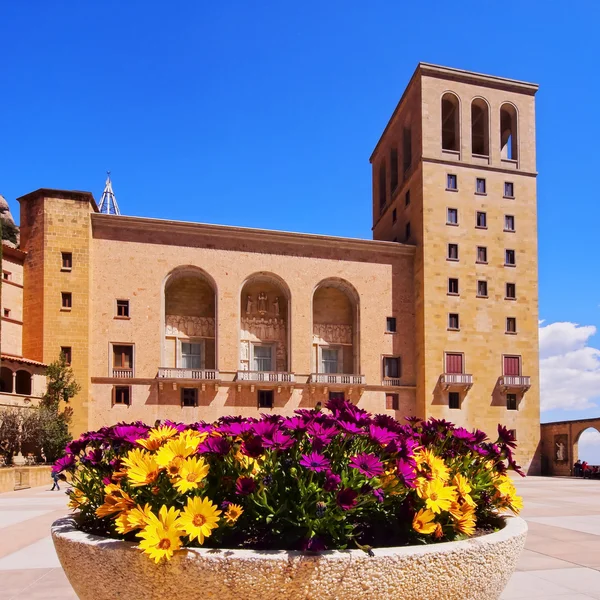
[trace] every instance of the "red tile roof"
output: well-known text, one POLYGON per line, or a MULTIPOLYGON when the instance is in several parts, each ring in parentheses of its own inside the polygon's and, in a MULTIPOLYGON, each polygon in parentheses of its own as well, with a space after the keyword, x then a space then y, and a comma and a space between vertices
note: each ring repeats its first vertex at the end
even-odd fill
POLYGON ((20 363, 25 364, 36 366, 46 367, 47 365, 44 363, 36 361, 22 357, 1 353, 0 357, 1 359, 20 363))

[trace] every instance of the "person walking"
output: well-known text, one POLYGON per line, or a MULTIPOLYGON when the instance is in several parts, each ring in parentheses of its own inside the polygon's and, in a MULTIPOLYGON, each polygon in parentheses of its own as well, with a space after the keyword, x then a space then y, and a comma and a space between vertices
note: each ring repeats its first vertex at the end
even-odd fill
POLYGON ((55 489, 60 492, 58 472, 52 471, 53 486, 52 487, 50 491, 54 491, 55 489))
POLYGON ((574 463, 574 476, 576 477, 580 477, 582 469, 581 462, 579 459, 574 463))

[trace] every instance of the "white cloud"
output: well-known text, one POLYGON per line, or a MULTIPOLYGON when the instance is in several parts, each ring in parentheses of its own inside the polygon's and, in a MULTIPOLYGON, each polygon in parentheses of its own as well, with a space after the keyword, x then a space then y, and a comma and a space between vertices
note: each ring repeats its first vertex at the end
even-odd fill
POLYGON ((600 432, 594 429, 587 429, 580 435, 578 446, 578 453, 580 460, 584 460, 593 465, 600 465, 600 432))
POLYGON ((589 340, 596 332, 596 326, 583 326, 568 322, 560 322, 544 325, 541 321, 539 330, 540 336, 540 363, 541 407, 542 411, 554 409, 573 410, 580 410, 592 408, 597 405, 591 400, 600 396, 600 350, 587 345, 589 340))

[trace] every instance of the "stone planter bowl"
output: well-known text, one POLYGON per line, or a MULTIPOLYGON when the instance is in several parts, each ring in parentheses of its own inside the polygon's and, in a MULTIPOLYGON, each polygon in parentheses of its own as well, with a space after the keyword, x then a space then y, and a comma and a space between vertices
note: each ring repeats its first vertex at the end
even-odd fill
POLYGON ((318 554, 284 551, 189 549, 177 553, 170 562, 157 565, 131 543, 87 534, 79 531, 73 518, 58 519, 52 526, 52 537, 61 563, 71 584, 81 600, 196 600, 363 600, 489 600, 498 599, 512 574, 525 543, 527 524, 522 518, 508 517, 504 528, 495 533, 463 541, 417 546, 375 549, 373 558, 360 550, 328 551, 318 554))

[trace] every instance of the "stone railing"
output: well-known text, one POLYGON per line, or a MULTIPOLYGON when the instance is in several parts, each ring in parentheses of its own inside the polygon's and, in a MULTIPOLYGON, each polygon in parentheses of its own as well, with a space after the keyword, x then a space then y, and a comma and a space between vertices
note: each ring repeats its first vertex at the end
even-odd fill
POLYGON ((112 368, 113 378, 122 378, 124 379, 133 378, 133 369, 127 368, 112 368))
POLYGON ((383 380, 382 381, 382 386, 388 387, 389 386, 400 386, 401 384, 400 378, 387 378, 383 380))
POLYGON ((473 374, 453 373, 445 373, 441 375, 441 383, 445 385, 470 386, 473 384, 473 374))
POLYGON ((209 369, 198 369, 176 368, 169 368, 159 367, 157 378, 176 379, 182 379, 205 380, 214 381, 218 379, 219 372, 217 370, 209 369))
POLYGON ((509 388, 507 387, 529 388, 531 384, 531 380, 530 376, 501 376, 499 382, 500 386, 509 388))
POLYGON ((337 385, 365 385, 365 375, 349 374, 317 373, 313 373, 310 377, 311 383, 315 383, 337 385))
POLYGON ((254 371, 246 371, 242 370, 237 372, 237 381, 269 382, 276 383, 295 383, 295 377, 294 373, 284 372, 254 371))

